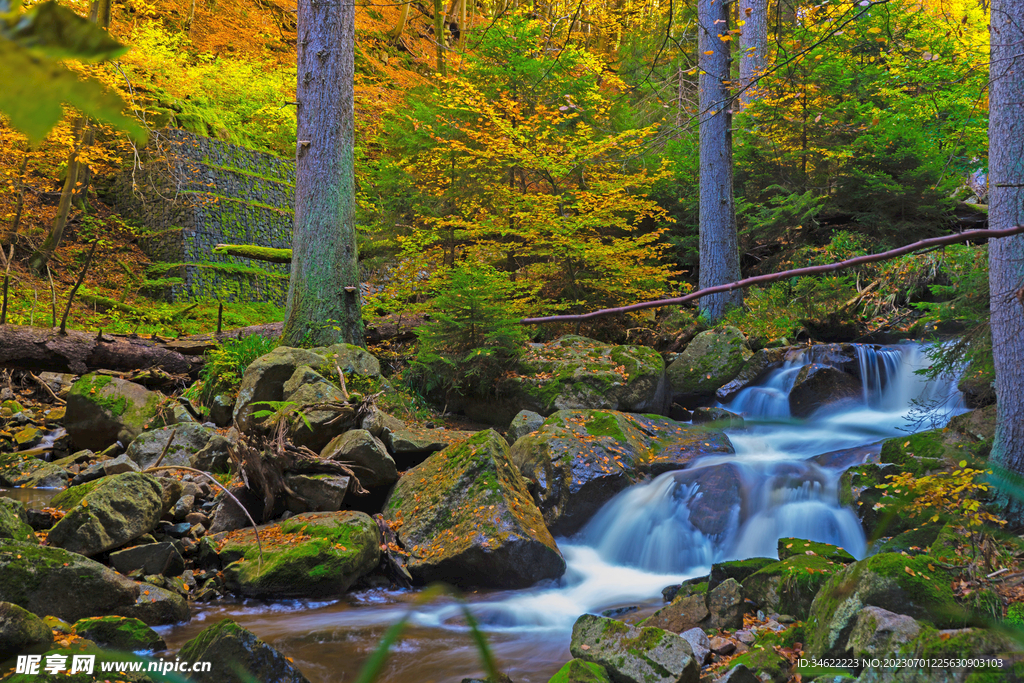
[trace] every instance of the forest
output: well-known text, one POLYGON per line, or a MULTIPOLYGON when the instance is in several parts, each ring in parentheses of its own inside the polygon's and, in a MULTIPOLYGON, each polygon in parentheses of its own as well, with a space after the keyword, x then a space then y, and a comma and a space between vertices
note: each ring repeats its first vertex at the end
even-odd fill
POLYGON ((1009 0, 366 0, 0 0, 0 681, 176 683, 804 683, 989 683, 1024 680, 1024 43, 1024 4, 1009 0))

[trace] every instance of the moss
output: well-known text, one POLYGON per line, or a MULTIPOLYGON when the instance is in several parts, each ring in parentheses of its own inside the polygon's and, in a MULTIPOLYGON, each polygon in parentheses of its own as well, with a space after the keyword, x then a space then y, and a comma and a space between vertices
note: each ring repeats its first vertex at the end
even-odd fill
POLYGON ((783 681, 787 679, 790 667, 788 661, 771 648, 755 644, 751 650, 732 659, 726 667, 730 670, 742 664, 758 675, 767 674, 772 681, 783 681))
POLYGON ((120 396, 109 396, 102 390, 111 384, 113 380, 110 376, 101 374, 90 374, 82 376, 73 386, 70 393, 83 396, 88 400, 116 416, 121 416, 126 412, 129 406, 129 402, 127 398, 120 396))
POLYGON ((930 548, 940 533, 943 525, 936 523, 928 523, 903 532, 881 545, 880 552, 906 552, 912 554, 931 554, 930 548))
POLYGON ((805 555, 809 552, 817 556, 844 563, 853 563, 856 559, 844 549, 833 545, 794 538, 781 538, 778 542, 778 553, 780 561, 798 555, 805 555))
MULTIPOLYGON (((643 627, 638 634, 630 638, 624 638, 621 642, 622 647, 632 654, 642 656, 662 643, 667 633, 663 629, 652 627, 643 627)), ((609 632, 606 628, 604 632, 609 632)))
POLYGON ((76 622, 72 628, 76 635, 119 650, 132 651, 155 649, 163 648, 163 640, 156 632, 139 619, 119 616, 102 616, 82 619, 76 622))
POLYGON ((958 449, 947 444, 943 430, 932 430, 907 436, 888 439, 883 443, 880 458, 883 463, 894 463, 900 465, 904 471, 920 476, 930 471, 943 467, 946 462, 955 462, 958 449))
POLYGON ((626 437, 614 414, 608 412, 594 411, 588 411, 587 417, 585 417, 585 428, 588 434, 592 436, 608 436, 625 441, 626 437))
POLYGON ((82 498, 93 490, 103 482, 103 478, 70 487, 59 493, 52 498, 49 506, 61 509, 66 511, 78 505, 82 498))
POLYGON ((622 622, 612 619, 607 619, 602 622, 602 635, 610 634, 617 635, 622 635, 628 633, 630 629, 630 627, 622 622))
POLYGON ((744 594, 758 603, 761 609, 772 610, 802 618, 808 614, 812 603, 821 588, 836 571, 842 569, 844 565, 820 556, 798 555, 766 566, 746 579, 743 584, 744 594))
POLYGON ((596 663, 588 662, 578 659, 573 659, 567 663, 550 679, 548 683, 612 683, 607 671, 604 667, 596 663))

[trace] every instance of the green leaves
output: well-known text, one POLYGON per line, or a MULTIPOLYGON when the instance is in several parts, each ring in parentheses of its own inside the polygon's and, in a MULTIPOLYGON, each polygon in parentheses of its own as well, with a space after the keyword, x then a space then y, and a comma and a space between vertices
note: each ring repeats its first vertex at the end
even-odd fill
POLYGON ((127 131, 134 139, 143 140, 146 135, 138 123, 122 114, 124 103, 120 96, 107 90, 95 79, 81 77, 60 63, 60 59, 75 59, 89 63, 115 58, 128 50, 94 24, 52 1, 38 5, 26 12, 19 12, 20 2, 0 0, 0 81, 5 85, 0 91, 0 112, 9 117, 12 126, 24 133, 32 145, 40 142, 63 117, 62 104, 71 105, 90 117, 127 131))

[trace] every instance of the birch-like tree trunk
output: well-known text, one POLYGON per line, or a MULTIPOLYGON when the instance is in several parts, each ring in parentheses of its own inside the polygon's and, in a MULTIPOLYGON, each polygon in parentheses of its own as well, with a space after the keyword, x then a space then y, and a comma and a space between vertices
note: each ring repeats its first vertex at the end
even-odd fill
POLYGON ((740 55, 740 98, 744 105, 751 103, 759 98, 756 80, 765 71, 766 63, 768 24, 768 0, 740 0, 738 12, 741 33, 739 43, 740 55))
MULTIPOLYGON (((991 9, 990 36, 991 43, 989 145, 989 225, 995 229, 1009 228, 1024 222, 1024 4, 1017 0, 993 0, 991 9)), ((994 462, 1019 475, 1024 475, 1024 237, 1018 236, 989 241, 989 258, 991 329, 996 378, 997 410, 997 427, 991 456, 994 462)), ((1005 497, 1009 518, 1017 522, 1024 521, 1024 500, 1005 497)))
POLYGON ((361 313, 355 223, 354 170, 354 4, 348 0, 298 0, 297 137, 295 204, 292 259, 283 342, 287 345, 327 345, 338 341, 365 346, 361 313))
MULTIPOLYGON (((729 34, 728 7, 726 0, 698 0, 699 100, 699 154, 700 158, 699 199, 699 287, 704 288, 739 280, 740 272, 733 189, 731 123, 729 91, 730 53, 729 42, 721 40, 729 34)), ((729 307, 742 304, 742 291, 736 290, 704 297, 700 303, 700 311, 711 323, 720 319, 729 307)))

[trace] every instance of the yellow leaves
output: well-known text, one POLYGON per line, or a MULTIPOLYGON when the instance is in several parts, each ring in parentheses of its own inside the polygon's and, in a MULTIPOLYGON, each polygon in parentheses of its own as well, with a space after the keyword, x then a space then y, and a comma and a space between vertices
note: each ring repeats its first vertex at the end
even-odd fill
POLYGON ((866 31, 870 34, 879 34, 883 31, 879 28, 877 27, 873 27, 866 31))
POLYGON ((711 50, 707 50, 709 51, 704 51, 704 53, 702 54, 709 55, 713 55, 715 51, 711 50))
POLYGON ((912 576, 916 576, 916 574, 913 569, 910 568, 912 567, 906 566, 905 565, 904 570, 908 575, 912 576))

